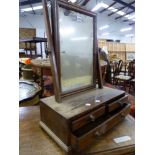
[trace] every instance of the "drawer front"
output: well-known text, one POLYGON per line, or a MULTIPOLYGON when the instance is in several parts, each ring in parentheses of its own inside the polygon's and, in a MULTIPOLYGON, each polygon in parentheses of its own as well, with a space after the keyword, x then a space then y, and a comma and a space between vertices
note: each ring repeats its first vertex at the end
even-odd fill
POLYGON ((103 122, 95 127, 91 130, 90 131, 83 135, 77 136, 72 134, 71 139, 71 144, 73 148, 73 149, 82 150, 88 146, 93 140, 96 137, 100 136, 110 129, 116 125, 122 120, 124 119, 126 115, 130 112, 130 106, 128 103, 124 108, 117 113, 113 115, 103 122))
POLYGON ((110 105, 109 103, 109 112, 111 112, 118 108, 120 108, 124 103, 128 103, 128 96, 127 95, 125 96, 120 99, 116 101, 111 103, 110 105))
POLYGON ((103 106, 94 111, 82 117, 81 117, 78 119, 72 122, 72 130, 74 131, 89 123, 89 122, 93 122, 99 117, 105 113, 105 107, 103 106))

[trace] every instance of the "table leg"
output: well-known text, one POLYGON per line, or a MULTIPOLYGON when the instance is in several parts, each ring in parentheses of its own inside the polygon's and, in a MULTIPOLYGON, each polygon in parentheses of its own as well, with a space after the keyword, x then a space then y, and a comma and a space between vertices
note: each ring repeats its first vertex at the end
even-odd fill
POLYGON ((26 58, 28 56, 27 49, 27 43, 25 41, 25 46, 26 54, 26 58))
POLYGON ((126 63, 125 66, 125 70, 124 75, 126 75, 126 63))
POLYGON ((32 50, 31 41, 30 44, 30 56, 32 59, 32 50))
POLYGON ((40 43, 41 55, 42 59, 43 58, 43 54, 42 47, 42 43, 40 43))
POLYGON ((37 48, 35 44, 35 57, 37 57, 37 48))

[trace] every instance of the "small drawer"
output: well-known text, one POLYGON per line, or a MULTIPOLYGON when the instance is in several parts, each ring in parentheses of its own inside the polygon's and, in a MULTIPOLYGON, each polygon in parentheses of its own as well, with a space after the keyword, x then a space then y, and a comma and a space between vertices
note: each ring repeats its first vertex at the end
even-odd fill
POLYGON ((74 131, 78 129, 91 122, 93 122, 99 117, 105 113, 105 107, 103 106, 101 107, 96 110, 95 110, 92 112, 83 116, 84 117, 81 117, 76 120, 72 122, 72 131, 74 131))
POLYGON ((122 104, 128 103, 128 96, 127 95, 118 100, 109 104, 109 112, 111 112, 117 109, 117 108, 121 108, 120 107, 124 105, 122 104))
POLYGON ((111 114, 112 115, 105 118, 105 117, 100 118, 94 122, 94 126, 93 127, 88 125, 87 128, 89 129, 86 129, 86 127, 80 129, 73 134, 71 136, 71 142, 72 148, 78 150, 78 151, 81 150, 85 149, 93 140, 95 138, 102 135, 103 134, 110 129, 116 125, 122 120, 124 119, 126 115, 130 112, 130 104, 126 104, 125 106, 120 109, 118 110, 120 111, 115 111, 115 113, 111 114), (97 123, 98 121, 98 125, 97 123))

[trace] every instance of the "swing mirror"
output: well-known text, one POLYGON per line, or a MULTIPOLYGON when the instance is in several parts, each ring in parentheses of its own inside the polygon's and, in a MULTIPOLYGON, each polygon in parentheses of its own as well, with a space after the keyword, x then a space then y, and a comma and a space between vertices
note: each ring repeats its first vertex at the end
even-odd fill
POLYGON ((76 7, 73 4, 58 0, 59 1, 53 1, 52 5, 52 20, 54 36, 54 43, 58 72, 61 91, 62 96, 64 96, 85 90, 95 88, 96 82, 96 60, 95 62, 96 56, 96 27, 95 23, 96 19, 96 14, 90 12, 78 7, 76 7))

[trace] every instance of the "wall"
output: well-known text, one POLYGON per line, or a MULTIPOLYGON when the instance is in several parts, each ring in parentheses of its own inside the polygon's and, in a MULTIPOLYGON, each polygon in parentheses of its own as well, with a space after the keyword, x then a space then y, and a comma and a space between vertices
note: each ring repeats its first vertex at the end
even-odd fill
MULTIPOLYGON (((108 17, 108 16, 103 14, 99 14, 97 17, 97 35, 98 39, 106 39, 119 40, 123 43, 134 43, 135 41, 134 37, 125 37, 125 34, 133 33, 134 35, 134 25, 132 31, 128 32, 121 33, 120 31, 120 27, 128 27, 130 26, 126 23, 125 23, 118 21, 114 20, 114 17, 108 17), (111 26, 107 29, 101 31, 99 28, 100 27, 107 24, 111 26), (107 36, 102 36, 101 34, 108 31, 110 34, 107 36)), ((37 37, 45 37, 45 27, 44 22, 43 15, 35 15, 27 13, 23 13, 25 14, 20 15, 19 20, 19 26, 22 28, 36 28, 36 33, 37 37)), ((38 49, 39 51, 39 46, 38 49)))
MULTIPOLYGON (((106 11, 102 13, 97 13, 97 22, 98 38, 101 39, 108 39, 117 40, 121 40, 121 42, 128 43, 134 43, 134 36, 133 38, 129 37, 125 37, 126 34, 134 34, 135 29, 135 25, 129 26, 129 23, 132 23, 132 21, 128 22, 123 22, 124 18, 121 18, 117 20, 114 19, 120 15, 116 14, 111 15, 113 16, 109 16, 107 15, 112 12, 109 11, 106 11), (128 27, 132 27, 132 30, 124 32, 120 32, 121 27, 122 28, 126 28, 128 27), (107 29, 99 30, 100 26, 101 27, 105 25, 109 25, 109 27, 107 29), (109 34, 110 35, 103 36, 101 35, 108 32, 109 34)), ((95 6, 97 2, 102 1, 104 0, 97 0, 99 1, 93 0, 89 2, 88 2, 86 6, 84 7, 89 10, 90 10, 95 6)), ((109 4, 108 0, 105 3, 109 4)), ((133 15, 135 13, 133 13, 129 15, 133 15)))
POLYGON ((120 37, 121 43, 135 43, 135 37, 120 37))
POLYGON ((19 27, 24 28, 36 28, 36 36, 39 37, 44 37, 45 33, 44 35, 45 31, 45 27, 44 22, 43 15, 36 15, 30 14, 26 14, 24 15, 19 17, 19 27))
POLYGON ((125 37, 126 34, 134 34, 135 32, 135 26, 133 25, 134 26, 129 26, 128 23, 122 22, 119 20, 115 20, 113 16, 108 16, 105 14, 98 14, 97 19, 97 30, 98 38, 101 39, 106 39, 119 40, 123 43, 134 43, 135 40, 133 36, 132 38, 130 37, 125 37), (120 32, 121 27, 122 28, 126 28, 127 27, 132 27, 132 30, 124 32, 120 32), (101 30, 99 30, 100 27, 105 25, 109 25, 109 28, 101 30), (105 33, 108 32, 109 34, 110 35, 102 36, 103 33, 105 33))

